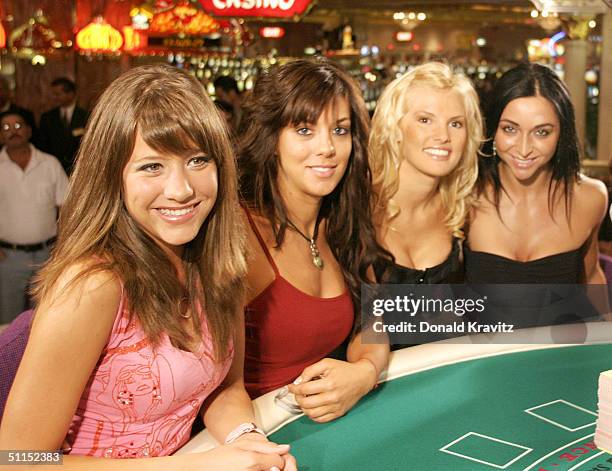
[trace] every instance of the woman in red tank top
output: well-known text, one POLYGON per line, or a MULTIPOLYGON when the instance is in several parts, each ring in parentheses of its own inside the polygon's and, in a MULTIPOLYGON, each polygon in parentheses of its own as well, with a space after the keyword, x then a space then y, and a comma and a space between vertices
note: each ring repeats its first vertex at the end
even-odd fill
POLYGON ((326 422, 342 415, 376 385, 379 374, 388 362, 388 345, 366 345, 362 343, 358 319, 360 284, 368 281, 367 273, 375 258, 384 255, 376 242, 370 218, 370 173, 367 158, 368 115, 358 87, 346 73, 332 63, 298 60, 279 67, 261 76, 245 106, 239 156, 241 195, 251 230, 248 236, 248 302, 245 312, 246 334, 245 383, 252 398, 288 384, 302 410, 315 421, 326 422), (345 342, 349 342, 345 361, 329 358, 334 351, 342 350, 345 342))

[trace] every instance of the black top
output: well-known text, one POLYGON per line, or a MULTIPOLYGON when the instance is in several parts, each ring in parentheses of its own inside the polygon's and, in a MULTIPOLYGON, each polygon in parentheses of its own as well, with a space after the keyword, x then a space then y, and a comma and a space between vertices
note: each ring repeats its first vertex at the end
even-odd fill
POLYGON ((427 284, 460 283, 463 281, 463 273, 460 258, 460 240, 453 237, 451 250, 448 256, 443 262, 436 266, 421 270, 406 267, 381 259, 374 263, 374 270, 378 283, 401 284, 427 284))
MULTIPOLYGON (((525 262, 518 261, 494 254, 470 250, 468 244, 464 245, 466 280, 480 295, 487 298, 486 309, 477 316, 477 320, 483 323, 508 322, 514 325, 515 329, 528 327, 578 323, 599 319, 599 314, 591 303, 590 295, 586 294, 585 281, 584 258, 588 240, 582 246, 576 249, 525 262)), ((607 296, 607 289, 598 291, 596 296, 607 296)))
POLYGON ((530 284, 534 283, 551 284, 579 284, 585 282, 584 260, 586 243, 574 250, 556 254, 525 262, 518 261, 502 256, 490 253, 470 250, 468 243, 464 244, 465 276, 467 282, 473 284, 530 284))

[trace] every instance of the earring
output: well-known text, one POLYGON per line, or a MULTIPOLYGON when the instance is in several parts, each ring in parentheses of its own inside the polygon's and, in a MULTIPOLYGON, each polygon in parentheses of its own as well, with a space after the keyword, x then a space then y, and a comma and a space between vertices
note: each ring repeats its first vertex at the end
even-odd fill
POLYGON ((489 157, 493 158, 497 157, 497 151, 495 142, 493 139, 492 146, 492 151, 493 151, 492 155, 488 155, 487 157, 489 157))

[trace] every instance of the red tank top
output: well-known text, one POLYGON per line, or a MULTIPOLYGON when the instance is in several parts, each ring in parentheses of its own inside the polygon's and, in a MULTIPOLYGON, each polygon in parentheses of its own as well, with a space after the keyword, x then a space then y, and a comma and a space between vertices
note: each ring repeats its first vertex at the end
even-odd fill
POLYGON ((250 214, 245 210, 250 224, 275 274, 275 278, 245 309, 245 360, 244 373, 245 385, 249 395, 253 398, 293 382, 306 367, 324 358, 343 343, 351 333, 354 317, 352 298, 348 290, 338 296, 331 298, 320 298, 305 293, 295 287, 282 277, 250 214))

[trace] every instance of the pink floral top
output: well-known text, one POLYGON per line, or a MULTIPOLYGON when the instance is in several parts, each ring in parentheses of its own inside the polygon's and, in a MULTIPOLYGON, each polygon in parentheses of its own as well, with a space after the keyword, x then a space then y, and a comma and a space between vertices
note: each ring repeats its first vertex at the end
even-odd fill
POLYGON ((233 352, 220 365, 213 362, 213 347, 206 323, 203 318, 202 331, 203 341, 197 353, 186 352, 171 345, 168 337, 164 334, 160 344, 154 350, 135 316, 130 320, 123 293, 117 315, 107 344, 82 395, 71 424, 67 439, 72 448, 71 454, 113 458, 131 458, 169 455, 188 441, 192 424, 206 397, 221 383, 230 368, 233 352))

